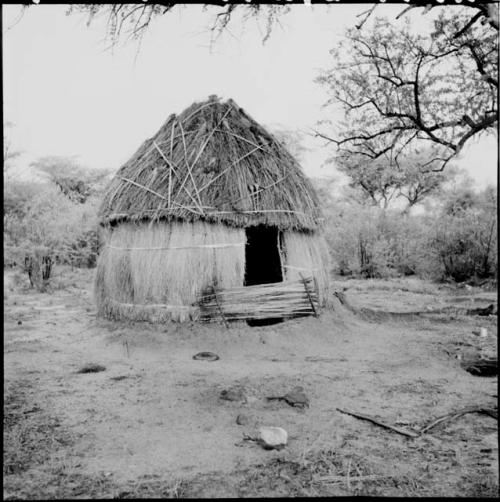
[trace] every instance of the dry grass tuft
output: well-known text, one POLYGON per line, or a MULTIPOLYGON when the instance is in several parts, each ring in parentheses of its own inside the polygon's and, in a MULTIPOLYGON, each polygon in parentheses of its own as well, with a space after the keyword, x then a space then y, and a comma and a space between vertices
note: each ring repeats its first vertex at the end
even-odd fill
POLYGON ((46 415, 33 398, 33 391, 29 382, 24 380, 8 383, 4 394, 4 417, 3 421, 4 429, 3 437, 4 445, 4 462, 3 466, 4 480, 11 475, 20 475, 35 465, 44 463, 49 457, 54 444, 62 445, 70 441, 68 434, 62 430, 60 420, 56 417, 46 415))

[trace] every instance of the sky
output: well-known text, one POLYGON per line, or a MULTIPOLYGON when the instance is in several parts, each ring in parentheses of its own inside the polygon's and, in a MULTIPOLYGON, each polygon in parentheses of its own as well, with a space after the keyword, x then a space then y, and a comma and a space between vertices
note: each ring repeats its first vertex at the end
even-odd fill
MULTIPOLYGON (((103 21, 87 26, 85 14, 65 15, 67 5, 31 5, 18 22, 19 6, 3 6, 3 85, 4 119, 14 124, 7 130, 14 147, 25 152, 18 160, 19 172, 31 174, 29 162, 46 155, 73 156, 89 167, 117 170, 135 151, 145 139, 155 133, 171 113, 179 113, 194 102, 215 94, 225 99, 232 98, 258 122, 272 130, 311 131, 319 119, 341 120, 323 107, 327 99, 326 91, 313 80, 332 63, 329 51, 340 39, 345 29, 355 25, 366 6, 344 4, 328 6, 293 5, 291 13, 283 16, 267 42, 262 43, 265 26, 252 20, 244 26, 237 22, 210 48, 207 27, 218 10, 211 6, 204 13, 199 5, 189 5, 155 21, 146 33, 139 51, 135 42, 109 50, 104 40, 105 28, 103 21)), ((462 153, 456 164, 466 169, 479 188, 497 181, 497 136, 474 140, 462 153)), ((304 144, 307 148, 301 159, 304 171, 311 177, 340 177, 332 165, 324 165, 325 159, 334 152, 324 147, 324 142, 306 135, 304 144)), ((405 5, 380 5, 378 14, 394 19, 405 5)))

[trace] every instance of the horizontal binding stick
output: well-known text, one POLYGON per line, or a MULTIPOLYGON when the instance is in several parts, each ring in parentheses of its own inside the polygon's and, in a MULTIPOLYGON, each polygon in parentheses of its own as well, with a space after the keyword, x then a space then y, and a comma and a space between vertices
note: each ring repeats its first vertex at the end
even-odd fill
POLYGON ((300 267, 289 265, 283 265, 284 268, 287 268, 297 270, 311 271, 315 271, 319 270, 318 268, 300 267))
POLYGON ((182 246, 160 247, 117 247, 106 243, 106 247, 113 249, 120 250, 179 250, 183 249, 206 248, 222 248, 242 246, 246 243, 227 243, 223 244, 210 244, 187 246, 182 246))
POLYGON ((152 308, 163 308, 167 310, 175 309, 175 310, 179 309, 186 310, 192 310, 193 307, 183 305, 161 304, 138 304, 126 303, 120 302, 111 298, 110 297, 107 301, 120 306, 126 307, 151 309, 152 308))
POLYGON ((273 213, 271 212, 286 213, 301 214, 308 217, 304 212, 292 210, 280 209, 262 209, 260 210, 250 210, 228 211, 215 211, 207 212, 206 215, 227 214, 251 213, 273 213))

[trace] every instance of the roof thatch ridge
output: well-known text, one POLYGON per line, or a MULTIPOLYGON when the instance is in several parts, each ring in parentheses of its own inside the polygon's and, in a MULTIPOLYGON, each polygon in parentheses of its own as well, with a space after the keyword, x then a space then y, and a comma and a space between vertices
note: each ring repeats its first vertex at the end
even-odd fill
POLYGON ((277 139, 251 117, 230 98, 224 103, 216 96, 210 96, 207 101, 193 104, 178 115, 172 113, 153 137, 146 140, 129 160, 118 171, 108 187, 99 212, 101 223, 106 224, 121 220, 164 219, 202 220, 241 226, 260 224, 275 225, 282 229, 312 230, 317 228, 321 216, 317 196, 310 182, 303 173, 297 161, 277 139))

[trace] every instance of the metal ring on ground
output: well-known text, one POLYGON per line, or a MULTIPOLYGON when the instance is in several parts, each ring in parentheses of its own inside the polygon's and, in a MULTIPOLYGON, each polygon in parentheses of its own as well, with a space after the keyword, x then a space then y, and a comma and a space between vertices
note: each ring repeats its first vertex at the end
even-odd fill
POLYGON ((219 356, 217 354, 210 352, 202 352, 195 354, 192 359, 198 360, 213 361, 219 360, 219 356))

